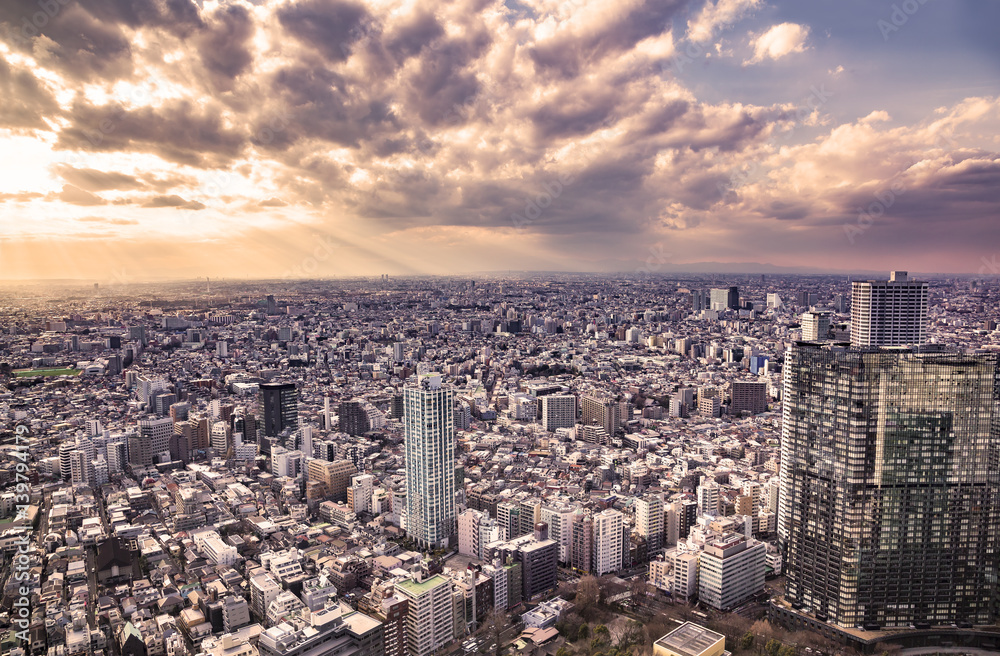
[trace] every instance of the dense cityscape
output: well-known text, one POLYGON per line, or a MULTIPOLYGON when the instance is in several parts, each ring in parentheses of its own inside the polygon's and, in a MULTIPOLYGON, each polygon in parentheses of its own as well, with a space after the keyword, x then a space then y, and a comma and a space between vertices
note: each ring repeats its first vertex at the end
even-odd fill
POLYGON ((0 289, 0 437, 8 454, 0 470, 0 550, 4 554, 0 651, 21 656, 425 656, 437 655, 686 656, 887 653, 926 647, 997 649, 1000 564, 1000 287, 995 276, 915 276, 894 270, 876 280, 840 275, 529 274, 254 281, 212 280, 136 284, 14 283, 0 289))

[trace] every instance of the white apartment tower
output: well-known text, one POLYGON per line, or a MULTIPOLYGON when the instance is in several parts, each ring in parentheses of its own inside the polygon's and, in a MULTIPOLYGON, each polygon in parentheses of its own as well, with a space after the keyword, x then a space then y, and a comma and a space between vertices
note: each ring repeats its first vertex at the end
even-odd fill
POLYGON ((925 343, 928 306, 928 283, 909 279, 906 271, 893 271, 888 281, 852 282, 851 315, 851 345, 856 346, 886 346, 917 345, 925 343))
POLYGON ((451 642, 454 637, 454 621, 451 582, 440 574, 425 580, 406 580, 397 584, 396 589, 409 602, 406 623, 407 651, 410 656, 426 656, 451 642))
POLYGON ((721 514, 721 490, 719 485, 713 480, 709 479, 699 485, 697 489, 698 511, 699 515, 717 515, 721 514))
POLYGON ((374 489, 375 479, 373 475, 369 474, 358 474, 351 477, 351 482, 348 493, 351 510, 355 513, 370 512, 371 508, 374 489))
POLYGON ((455 447, 453 417, 454 392, 451 387, 442 385, 440 374, 420 374, 415 383, 408 383, 404 389, 405 462, 406 478, 406 531, 421 546, 428 549, 444 548, 455 531, 456 517, 455 490, 455 447))
POLYGON ((637 532, 646 539, 647 550, 650 555, 660 552, 664 545, 664 505, 661 497, 653 495, 642 498, 636 499, 635 506, 637 532))
POLYGON ((572 395, 549 395, 541 397, 542 409, 542 423, 545 431, 554 432, 559 428, 572 428, 576 422, 576 397, 572 395))
POLYGON ((623 546, 623 517, 621 512, 608 508, 593 516, 593 571, 596 576, 601 576, 607 573, 620 570, 622 566, 623 546))

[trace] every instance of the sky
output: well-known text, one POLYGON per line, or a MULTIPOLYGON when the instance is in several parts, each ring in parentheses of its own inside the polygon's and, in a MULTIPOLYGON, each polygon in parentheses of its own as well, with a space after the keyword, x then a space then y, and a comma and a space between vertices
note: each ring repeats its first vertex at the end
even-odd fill
POLYGON ((791 270, 1000 273, 1000 40, 1000 3, 968 0, 457 0, 450 2, 369 0, 3 0, 0 14, 0 279, 80 278, 112 285, 153 278, 283 278, 464 273, 509 270, 657 273, 708 262, 731 268, 754 262, 791 270))

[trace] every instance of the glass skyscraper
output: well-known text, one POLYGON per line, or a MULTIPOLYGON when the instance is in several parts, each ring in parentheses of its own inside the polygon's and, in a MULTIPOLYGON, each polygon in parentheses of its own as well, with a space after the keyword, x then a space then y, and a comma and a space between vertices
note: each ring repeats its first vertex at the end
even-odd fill
POLYGON ((259 386, 260 396, 260 404, 262 408, 264 436, 277 437, 285 430, 295 431, 298 427, 298 391, 294 383, 264 383, 259 386))
POLYGON ((796 608, 844 627, 899 627, 918 622, 987 624, 994 622, 998 572, 1000 512, 1000 369, 997 355, 926 354, 903 348, 881 349, 798 343, 785 357, 778 535, 786 557, 786 599, 796 608))
POLYGON ((440 374, 419 375, 415 383, 408 383, 404 388, 405 459, 406 479, 406 531, 421 546, 428 549, 446 547, 451 536, 456 533, 455 479, 455 444, 453 420, 454 390, 442 384, 440 374))

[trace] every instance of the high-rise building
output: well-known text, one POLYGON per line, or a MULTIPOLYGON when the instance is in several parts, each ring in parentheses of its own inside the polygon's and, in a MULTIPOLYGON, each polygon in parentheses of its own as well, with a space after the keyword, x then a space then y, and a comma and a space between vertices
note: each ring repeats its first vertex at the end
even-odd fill
POLYGON ((647 545, 647 552, 650 557, 662 550, 664 545, 664 522, 665 516, 663 500, 660 496, 650 494, 643 498, 638 498, 635 503, 636 521, 636 528, 638 533, 645 538, 647 545))
POLYGON ((542 425, 546 431, 553 432, 559 428, 572 428, 576 422, 576 397, 572 395, 548 395, 540 397, 542 409, 542 425))
POLYGON ((581 508, 573 512, 570 522, 571 533, 570 548, 570 563, 572 567, 583 573, 591 573, 593 569, 594 550, 593 545, 594 532, 593 527, 593 516, 581 508))
POLYGON ((453 586, 448 579, 439 574, 425 580, 407 580, 396 584, 396 590, 408 601, 406 626, 407 640, 407 653, 411 656, 426 656, 451 642, 454 636, 454 617, 452 597, 453 586))
POLYGON ((831 322, 831 313, 827 311, 812 311, 801 314, 802 341, 819 341, 828 339, 831 322))
POLYGON ((751 381, 734 381, 731 385, 731 397, 730 414, 738 416, 741 412, 748 412, 752 414, 759 414, 767 411, 767 383, 751 381))
POLYGON ((851 315, 851 345, 856 346, 884 346, 919 345, 925 343, 928 306, 928 283, 909 279, 906 271, 893 271, 888 281, 852 282, 851 315))
POLYGON ((342 401, 338 407, 338 413, 340 426, 340 430, 352 436, 358 436, 363 435, 371 429, 367 412, 363 401, 359 400, 342 401))
POLYGON ((621 569, 623 562, 623 517, 621 512, 608 508, 593 516, 593 573, 598 576, 621 569))
POLYGON ((557 564, 559 549, 558 545, 554 540, 546 539, 542 540, 534 540, 524 545, 519 548, 518 559, 522 566, 522 595, 524 599, 530 599, 537 594, 556 587, 558 569, 557 564))
POLYGON ((143 374, 138 376, 136 383, 136 390, 137 396, 140 402, 149 405, 152 410, 154 396, 159 394, 168 392, 170 388, 170 383, 166 379, 143 374))
POLYGON ((406 532, 421 546, 430 549, 446 546, 456 531, 455 472, 455 443, 453 421, 454 389, 442 384, 440 374, 424 374, 404 387, 405 465, 406 475, 406 532))
POLYGON ((573 507, 567 504, 556 501, 550 501, 541 507, 541 521, 547 524, 550 538, 556 541, 559 545, 559 562, 567 564, 570 560, 570 548, 572 533, 571 522, 573 507))
POLYGON ((722 500, 721 489, 718 483, 711 479, 707 479, 697 488, 698 508, 698 515, 717 515, 721 514, 721 504, 722 500))
POLYGON ((324 484, 327 495, 337 502, 346 502, 348 498, 348 492, 352 478, 358 471, 353 462, 349 460, 328 461, 320 459, 313 459, 308 462, 306 469, 308 480, 320 482, 324 484))
POLYGON ((169 462, 171 458, 169 443, 170 437, 173 433, 173 422, 168 418, 160 419, 145 419, 139 421, 139 437, 142 453, 142 462, 133 462, 133 464, 146 465, 162 462, 169 462), (148 452, 148 458, 144 455, 148 452))
POLYGON ((586 395, 581 397, 582 423, 586 426, 596 425, 603 427, 608 436, 612 436, 629 420, 627 402, 594 396, 586 395))
POLYGON ((845 627, 866 626, 895 627, 917 622, 990 624, 996 619, 992 601, 997 595, 998 562, 995 551, 1000 529, 1000 360, 998 355, 927 354, 908 349, 873 350, 796 343, 785 358, 778 533, 785 555, 787 599, 822 619, 845 627))
POLYGON ((766 546, 739 533, 730 533, 705 544, 705 548, 699 556, 699 601, 720 610, 729 610, 744 602, 764 589, 766 546))
POLYGON ((692 297, 692 311, 695 313, 712 308, 711 307, 711 295, 709 290, 697 289, 691 291, 692 297))
POLYGON ((710 290, 710 305, 709 309, 716 310, 720 310, 739 309, 739 292, 737 286, 726 288, 714 288, 710 290))
POLYGON ((497 506, 497 520, 499 528, 500 539, 507 540, 514 538, 522 534, 521 529, 520 515, 521 511, 519 504, 510 501, 500 502, 497 506))
POLYGON ((347 502, 352 511, 356 513, 369 512, 371 508, 371 504, 375 480, 374 476, 367 474, 359 474, 351 477, 351 484, 347 491, 347 502))
POLYGON ((259 386, 260 392, 260 403, 263 415, 263 428, 265 436, 276 437, 288 428, 293 431, 298 428, 298 391, 294 383, 264 383, 259 386))
POLYGON ((484 556, 484 546, 500 539, 499 528, 496 521, 487 514, 473 509, 469 509, 458 515, 457 519, 458 533, 458 548, 460 554, 482 560, 484 556))

